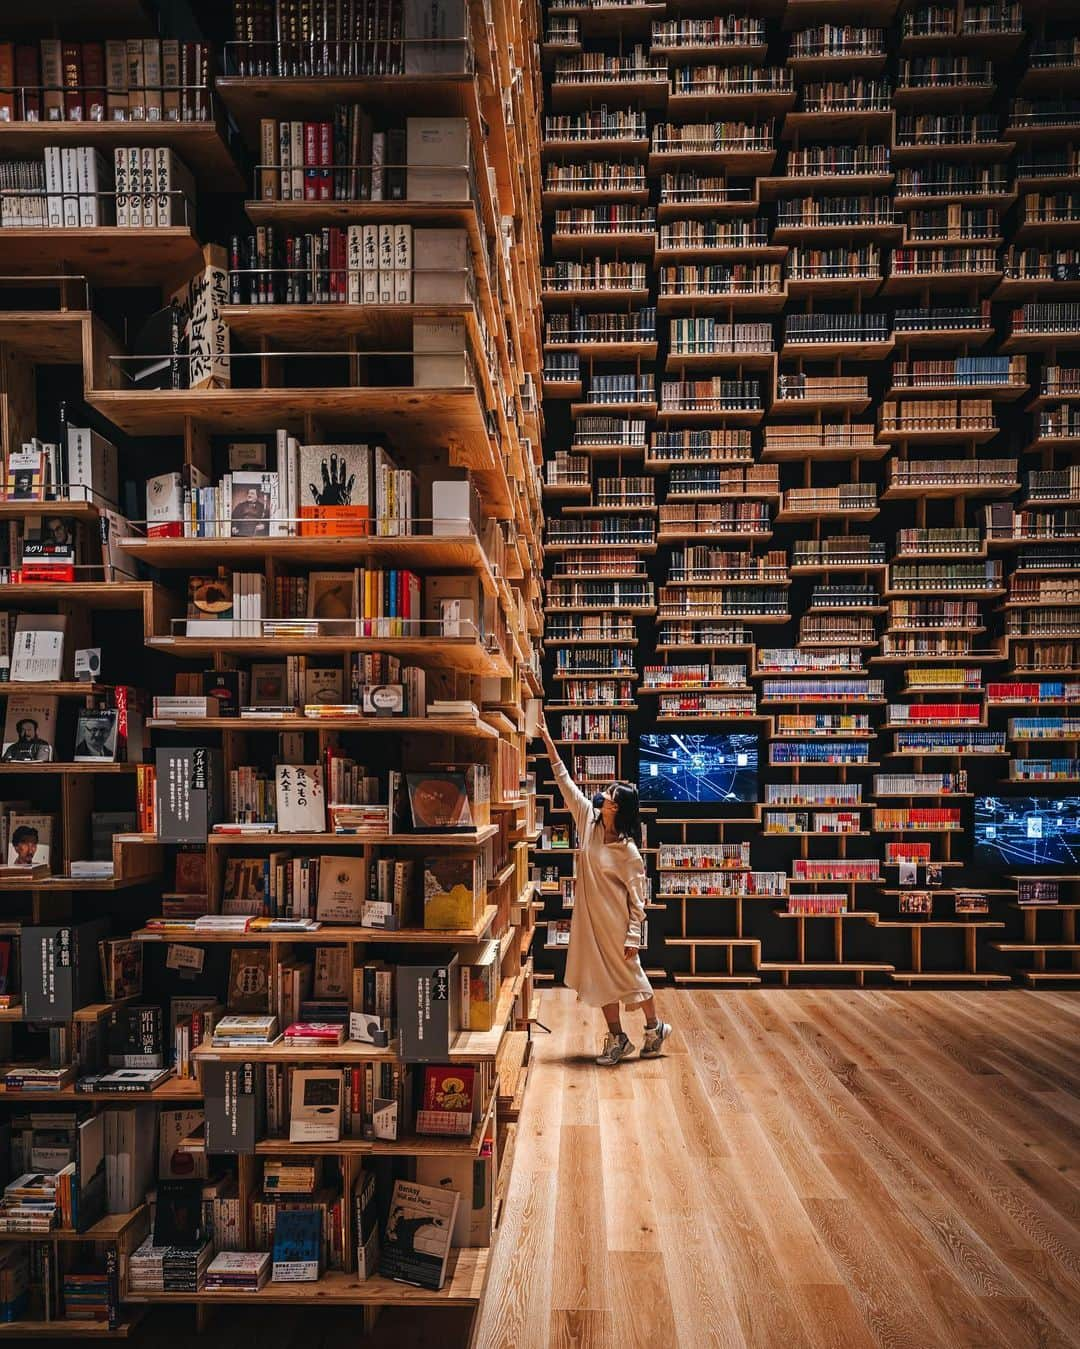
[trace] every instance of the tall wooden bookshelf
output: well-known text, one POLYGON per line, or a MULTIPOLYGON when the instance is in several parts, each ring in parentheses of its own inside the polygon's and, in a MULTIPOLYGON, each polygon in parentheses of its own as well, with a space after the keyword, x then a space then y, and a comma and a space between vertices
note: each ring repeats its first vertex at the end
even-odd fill
MULTIPOLYGON (((0 609, 67 616, 64 677, 46 684, 0 683, 0 704, 26 691, 58 700, 54 761, 0 763, 11 791, 56 818, 49 874, 0 878, 8 966, 0 1098, 4 1122, 51 1105, 81 1118, 121 1105, 152 1112, 202 1107, 207 1065, 393 1067, 407 1075, 394 1025, 385 1047, 353 1040, 322 1047, 193 1048, 190 1076, 172 1075, 147 1095, 118 1096, 67 1081, 56 1090, 15 1089, 28 1041, 16 955, 25 925, 70 925, 100 916, 142 945, 144 1004, 161 1000, 166 1024, 182 961, 207 972, 185 988, 212 994, 235 949, 266 948, 272 964, 309 965, 320 946, 342 951, 349 971, 370 962, 447 965, 460 949, 496 944, 497 984, 491 1030, 452 1029, 445 1062, 475 1071, 472 1130, 464 1136, 421 1135, 404 1115, 395 1139, 360 1134, 308 1147, 261 1127, 253 1152, 205 1158, 210 1176, 230 1176, 239 1200, 238 1249, 255 1250, 252 1211, 267 1160, 319 1158, 342 1191, 335 1257, 315 1284, 268 1282, 256 1293, 204 1287, 161 1292, 130 1284, 131 1257, 153 1231, 153 1209, 144 1199, 88 1228, 3 1238, 32 1247, 35 1278, 46 1264, 58 1287, 90 1243, 110 1271, 110 1319, 82 1319, 58 1296, 21 1303, 2 1336, 126 1337, 144 1315, 186 1307, 201 1330, 217 1305, 253 1302, 356 1308, 358 1332, 371 1328, 382 1308, 475 1310, 484 1294, 489 1244, 454 1245, 441 1289, 358 1274, 352 1187, 366 1167, 381 1167, 380 1182, 412 1176, 417 1159, 442 1157, 489 1177, 493 1241, 529 1068, 536 907, 529 873, 536 814, 527 754, 525 704, 541 695, 542 579, 539 14, 532 3, 440 6, 434 35, 416 4, 296 5, 270 1, 176 7, 121 0, 93 10, 49 0, 0 32, 0 59, 48 38, 78 45, 125 39, 203 41, 207 55, 173 91, 193 115, 90 120, 93 76, 68 82, 85 120, 42 114, 46 80, 15 71, 13 89, 0 88, 0 161, 40 162, 47 147, 92 147, 110 168, 116 147, 169 147, 194 180, 181 224, 134 228, 112 224, 113 188, 97 184, 101 223, 58 228, 5 221, 0 231, 0 414, 5 472, 0 517, 12 533, 62 515, 93 545, 68 579, 23 579, 14 543, 0 609), (384 770, 481 765, 490 771, 489 821, 462 832, 211 833, 177 847, 145 824, 145 773, 136 762, 70 762, 77 713, 106 706, 121 683, 146 695, 145 764, 163 747, 215 749, 226 772, 279 759, 286 740, 312 764, 335 748, 384 770), (455 930, 424 928, 422 892, 408 893, 400 928, 357 923, 223 933, 160 920, 181 901, 220 914, 232 859, 272 854, 396 860, 436 855, 487 858, 474 922, 455 930), (178 518, 177 528, 155 528, 145 505, 146 478, 175 470, 187 486, 221 479, 228 442, 263 443, 269 470, 290 436, 300 445, 380 444, 415 479, 417 499, 393 519, 314 532, 283 516, 280 528, 252 532, 178 518), (348 698, 353 661, 371 656, 424 670, 427 696, 405 716, 305 716, 303 697, 265 716, 152 714, 151 698, 174 694, 177 674, 235 671, 296 656, 337 670, 348 698), (283 583, 336 567, 467 579, 472 618, 281 630, 273 605, 283 583), (346 288, 361 270, 350 255, 298 258, 272 239, 393 225, 444 233, 463 260, 439 278, 454 298, 359 297, 346 288), (138 324, 190 278, 223 260, 213 320, 229 338, 228 373, 191 388, 187 370, 159 389, 134 379, 138 324), (337 152, 333 192, 266 193, 267 174, 289 174, 262 139, 269 119, 331 125, 338 105, 359 105, 389 145, 380 200, 371 138, 363 164, 337 152), (53 442, 69 425, 90 427, 119 447, 120 500, 70 493, 67 473, 37 492, 17 492, 8 457, 33 438, 53 442), (260 617, 223 635, 188 634, 188 577, 218 571, 261 575, 269 600, 260 617), (405 136, 408 118, 450 121, 464 140, 468 174, 423 196, 408 192, 405 136), (111 836, 111 870, 85 878, 93 815, 105 809, 139 821, 111 836), (413 378, 423 324, 462 343, 425 348, 466 373, 413 378), (469 504, 451 517, 433 518, 432 481, 469 484, 469 504), (205 894, 182 895, 177 853, 205 857, 205 894), (98 561, 97 540, 113 509, 123 516, 114 569, 98 561), (74 679, 72 652, 99 647, 101 667, 92 682, 74 679), (302 271, 316 292, 294 304, 293 277, 302 271), (423 704, 442 698, 471 705, 444 714, 423 704), (340 165, 359 169, 365 188, 351 192, 340 165), (249 234, 261 248, 254 262, 242 249, 249 234)), ((104 1033, 120 1002, 80 1005, 55 1035, 69 1046, 79 1024, 104 1033)), ((297 175, 331 181, 325 158, 305 150, 297 175)), ((196 1127, 182 1148, 200 1159, 207 1151, 196 1127)), ((145 348, 181 368, 187 356, 145 348)))
MULTIPOLYGON (((637 778, 642 735, 748 736, 760 763, 756 802, 667 800, 644 809, 653 897, 647 965, 679 985, 828 982, 979 985, 1076 981, 1070 848, 1019 837, 1030 826, 1007 815, 1016 798, 1045 797, 1044 826, 1075 835, 1080 634, 1075 427, 1078 258, 1076 19, 1067 6, 751 1, 723 14, 706 4, 546 4, 544 9, 544 266, 548 619, 544 648, 554 734, 562 728, 580 776, 637 778), (997 857, 974 854, 975 814, 1006 838, 997 857), (1023 872, 1046 874, 1048 918, 1035 914, 1023 872)), ((572 909, 573 840, 556 791, 545 792, 537 877, 546 908, 545 976, 559 977, 572 909)))

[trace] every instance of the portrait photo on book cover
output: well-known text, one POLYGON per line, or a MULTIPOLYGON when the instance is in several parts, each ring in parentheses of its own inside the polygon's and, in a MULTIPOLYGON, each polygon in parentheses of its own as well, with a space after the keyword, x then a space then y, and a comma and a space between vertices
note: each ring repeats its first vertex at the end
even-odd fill
POLYGON ((85 761, 116 761, 118 717, 116 709, 107 709, 99 712, 82 714, 78 717, 74 758, 76 762, 85 761))
POLYGON ((51 762, 53 757, 53 746, 49 741, 40 735, 40 726, 38 720, 30 716, 21 716, 15 723, 13 738, 8 742, 6 737, 0 761, 7 763, 22 762, 51 762))
POLYGON ((271 502, 270 493, 261 482, 237 481, 237 478, 251 478, 257 476, 252 474, 238 474, 233 477, 231 507, 231 533, 233 537, 263 537, 268 535, 271 515, 271 502))

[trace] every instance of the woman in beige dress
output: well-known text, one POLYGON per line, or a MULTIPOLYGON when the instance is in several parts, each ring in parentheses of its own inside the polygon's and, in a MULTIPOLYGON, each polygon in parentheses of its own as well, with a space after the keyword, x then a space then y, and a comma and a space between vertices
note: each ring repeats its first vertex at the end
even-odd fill
POLYGON ((590 800, 573 781, 543 720, 539 729, 563 799, 576 827, 577 848, 573 915, 564 981, 588 1006, 601 1007, 607 1023, 607 1036, 597 1064, 613 1067, 635 1050, 620 1023, 620 1004, 640 1008, 645 1017, 645 1036, 640 1057, 659 1057, 672 1026, 657 1017, 652 988, 641 966, 639 953, 645 909, 646 881, 644 865, 639 848, 638 798, 635 787, 614 782, 590 800))

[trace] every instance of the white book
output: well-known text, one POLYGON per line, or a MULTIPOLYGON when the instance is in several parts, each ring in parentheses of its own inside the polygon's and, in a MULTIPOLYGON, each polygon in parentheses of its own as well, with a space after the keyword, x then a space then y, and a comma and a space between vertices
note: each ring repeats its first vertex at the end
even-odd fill
POLYGON ((378 303, 387 305, 393 303, 394 274, 393 225, 379 225, 378 230, 378 276, 379 280, 378 303))
POLYGON ((183 518, 183 488, 181 475, 177 473, 168 473, 149 478, 146 485, 146 516, 147 532, 150 537, 180 535, 183 518))
POLYGON ((154 152, 154 187, 156 194, 156 223, 158 227, 181 226, 187 223, 189 208, 193 210, 195 199, 195 185, 193 177, 169 147, 155 147, 154 152))
POLYGON ((139 147, 129 147, 127 153, 127 187, 129 210, 129 227, 142 228, 144 223, 143 214, 143 201, 141 167, 141 156, 139 147))
POLYGON ((358 225, 349 225, 347 236, 347 258, 348 280, 347 301, 351 304, 361 303, 362 299, 363 237, 363 227, 358 225))
POLYGON ((340 1137, 342 1113, 343 1070, 322 1067, 310 1069, 295 1068, 292 1075, 289 1143, 336 1142, 340 1137))
POLYGON ((138 571, 136 562, 121 545, 121 540, 130 538, 133 532, 128 520, 117 512, 107 509, 101 509, 99 519, 102 547, 102 557, 106 580, 112 580, 122 576, 137 580, 138 571))
POLYGON ((235 571, 232 576, 232 615, 233 631, 235 635, 240 637, 244 636, 245 590, 246 574, 235 571))
POLYGON ((116 223, 118 227, 128 228, 130 220, 130 208, 128 194, 127 159, 128 152, 126 146, 114 150, 114 177, 115 189, 116 223))
POLYGON ((280 166, 280 192, 282 200, 292 200, 291 153, 291 122, 281 120, 278 124, 278 155, 280 166))
POLYGON ((393 292, 393 302, 397 304, 409 304, 412 299, 412 226, 406 222, 393 225, 393 265, 394 271, 393 292))
POLYGON ((142 194, 142 222, 144 228, 154 228, 157 223, 157 216, 154 174, 154 147, 144 146, 139 150, 142 194))
POLYGON ((326 828, 325 797, 321 765, 278 764, 276 770, 277 833, 324 833, 326 828))
POLYGON ((64 615, 23 614, 18 617, 12 644, 11 682, 54 682, 63 679, 64 647, 67 619, 64 615))
POLYGON ((78 228, 79 222, 77 151, 75 147, 61 147, 61 171, 63 198, 63 228, 78 228))
POLYGON ((47 225, 51 228, 60 228, 63 224, 62 174, 61 151, 60 146, 46 146, 44 152, 44 159, 47 212, 47 225))
POLYGON ((91 172, 90 160, 91 152, 89 147, 75 147, 75 163, 78 198, 79 222, 80 227, 92 227, 98 223, 96 217, 96 196, 91 196, 90 176, 91 172))
POLYGON ((70 500, 75 501, 95 501, 115 506, 118 502, 119 490, 116 446, 90 428, 67 425, 67 478, 70 500))
POLYGON ((364 225, 362 237, 362 303, 373 304, 378 302, 379 284, 378 260, 379 254, 379 227, 375 225, 364 225))

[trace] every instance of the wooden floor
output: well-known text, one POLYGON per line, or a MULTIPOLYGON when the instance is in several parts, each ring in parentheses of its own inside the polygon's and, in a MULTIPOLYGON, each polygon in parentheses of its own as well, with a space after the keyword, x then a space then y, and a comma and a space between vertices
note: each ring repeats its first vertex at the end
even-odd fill
POLYGON ((1021 991, 761 990, 661 993, 662 1014, 676 1026, 666 1058, 597 1069, 598 1019, 563 990, 545 993, 540 1015, 554 1033, 537 1037, 506 1212, 475 1349, 646 1349, 722 1345, 985 1349, 1080 1345, 1080 994, 1021 991))

